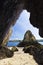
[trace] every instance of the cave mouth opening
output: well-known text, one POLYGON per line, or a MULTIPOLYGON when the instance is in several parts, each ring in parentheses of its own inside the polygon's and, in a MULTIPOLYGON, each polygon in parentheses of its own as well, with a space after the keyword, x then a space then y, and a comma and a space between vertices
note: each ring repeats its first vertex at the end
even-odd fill
POLYGON ((4 44, 5 45, 6 44, 6 41, 8 42, 8 41, 10 41, 10 40, 23 40, 24 37, 24 35, 26 31, 30 30, 32 33, 35 36, 36 40, 43 40, 43 38, 40 37, 40 35, 39 35, 39 29, 35 27, 30 22, 29 18, 30 18, 30 12, 27 12, 27 10, 23 10, 18 19, 17 19, 17 22, 15 23, 15 25, 12 26, 10 29, 10 31, 8 32, 8 34, 7 33, 2 43, 2 46, 4 44), (5 43, 5 44, 4 43, 5 43))
POLYGON ((37 40, 38 39, 43 39, 43 38, 40 37, 39 33, 39 29, 35 27, 31 24, 29 19, 30 17, 30 12, 27 12, 27 10, 23 10, 18 19, 16 23, 12 28, 13 31, 11 36, 9 40, 14 40, 15 39, 20 40, 18 39, 22 40, 26 31, 29 30, 30 30, 37 40))

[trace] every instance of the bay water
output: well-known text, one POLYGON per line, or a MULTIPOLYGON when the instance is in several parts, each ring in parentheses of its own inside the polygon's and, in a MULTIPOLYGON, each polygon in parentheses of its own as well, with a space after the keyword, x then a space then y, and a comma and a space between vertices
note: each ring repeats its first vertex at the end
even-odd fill
MULTIPOLYGON (((14 42, 10 41, 12 42, 9 41, 6 46, 16 46, 21 42, 14 42)), ((42 41, 38 42, 43 45, 43 41, 41 42, 42 41)))
POLYGON ((16 46, 21 42, 8 42, 6 46, 16 46))

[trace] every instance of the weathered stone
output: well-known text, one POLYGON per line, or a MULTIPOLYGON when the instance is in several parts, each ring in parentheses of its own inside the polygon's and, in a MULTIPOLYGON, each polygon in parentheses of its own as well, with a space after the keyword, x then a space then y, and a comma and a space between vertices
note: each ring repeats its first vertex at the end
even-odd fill
POLYGON ((3 54, 4 56, 8 57, 12 57, 14 53, 12 53, 14 52, 6 47, 4 47, 0 46, 0 53, 1 57, 3 54), (1 55, 1 54, 2 54, 2 55, 1 55))
POLYGON ((10 37, 12 33, 12 29, 10 28, 8 32, 4 38, 2 43, 1 46, 3 46, 7 45, 8 40, 9 42, 9 37, 10 37))
POLYGON ((30 11, 30 23, 34 26, 39 28, 39 33, 42 37, 43 35, 43 1, 41 0, 21 0, 23 1, 17 0, 11 0, 13 1, 9 0, 0 0, 0 44, 1 44, 3 40, 6 35, 6 34, 11 26, 14 24, 15 24, 15 23, 19 16, 22 11, 22 10, 26 9, 29 13, 30 11))
POLYGON ((43 49, 40 49, 32 45, 26 47, 24 47, 23 51, 26 53, 30 53, 28 54, 33 55, 33 57, 36 61, 37 63, 41 65, 42 63, 43 65, 43 49))
POLYGON ((40 49, 39 56, 40 60, 40 64, 43 64, 43 49, 40 49))
POLYGON ((35 51, 40 51, 40 49, 39 49, 33 45, 29 45, 31 46, 24 47, 23 51, 26 53, 29 53, 33 55, 35 51))
POLYGON ((33 42, 33 44, 34 44, 33 40, 34 42, 36 40, 31 31, 29 30, 27 31, 25 32, 27 33, 25 33, 23 41, 18 44, 18 47, 24 47, 32 44, 30 43, 33 42))
POLYGON ((21 12, 25 9, 29 12, 30 12, 30 23, 34 26, 38 28, 39 28, 39 32, 40 36, 42 36, 43 38, 43 0, 20 0, 22 1, 18 0, 0 0, 0 45, 1 45, 3 41, 6 36, 6 35, 8 32, 11 26, 13 26, 18 18, 21 12))
POLYGON ((11 50, 14 52, 19 50, 15 47, 11 47, 13 48, 11 50))
POLYGON ((32 41, 36 41, 35 37, 29 29, 28 31, 25 32, 27 33, 25 33, 23 41, 27 41, 28 42, 32 41))
POLYGON ((29 29, 25 34, 24 37, 23 41, 18 44, 18 47, 26 47, 32 45, 33 45, 39 48, 42 48, 43 45, 39 44, 36 40, 35 37, 29 29))

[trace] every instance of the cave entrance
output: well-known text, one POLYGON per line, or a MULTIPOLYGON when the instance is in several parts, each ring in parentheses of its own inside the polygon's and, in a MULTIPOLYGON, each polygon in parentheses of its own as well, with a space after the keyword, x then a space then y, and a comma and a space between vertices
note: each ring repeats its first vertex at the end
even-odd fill
POLYGON ((11 36, 10 39, 11 40, 16 40, 14 39, 21 40, 22 40, 26 31, 29 30, 33 33, 32 34, 37 38, 35 39, 41 39, 41 37, 39 35, 39 29, 37 29, 37 28, 32 26, 29 19, 30 18, 30 14, 31 13, 27 12, 27 10, 23 10, 19 18, 16 23, 12 28, 13 31, 11 36))

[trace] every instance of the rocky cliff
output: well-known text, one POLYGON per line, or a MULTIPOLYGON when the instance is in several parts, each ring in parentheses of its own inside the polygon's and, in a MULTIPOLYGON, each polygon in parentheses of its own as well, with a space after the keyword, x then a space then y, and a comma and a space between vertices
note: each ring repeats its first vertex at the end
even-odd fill
POLYGON ((29 13, 30 11, 30 23, 34 26, 38 28, 39 28, 39 33, 43 38, 43 0, 21 0, 23 1, 17 0, 0 0, 0 45, 2 43, 4 38, 6 35, 6 34, 11 26, 14 25, 19 16, 23 9, 24 10, 25 8, 29 13))

